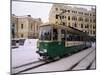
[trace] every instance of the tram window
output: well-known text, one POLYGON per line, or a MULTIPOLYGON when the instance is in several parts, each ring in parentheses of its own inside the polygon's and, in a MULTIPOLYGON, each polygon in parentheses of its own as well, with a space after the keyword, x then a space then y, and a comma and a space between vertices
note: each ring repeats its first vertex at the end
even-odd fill
POLYGON ((59 15, 56 15, 56 19, 58 19, 59 15))
POLYGON ((58 36, 58 34, 57 29, 53 29, 53 40, 57 40, 58 36))
POLYGON ((66 37, 67 41, 72 41, 72 37, 71 34, 67 34, 66 37))
POLYGON ((51 40, 51 31, 50 27, 41 27, 40 30, 39 35, 39 39, 42 40, 51 40))
POLYGON ((65 39, 65 30, 62 29, 61 32, 61 40, 64 41, 65 39))
POLYGON ((79 35, 71 34, 67 34, 66 37, 67 41, 81 41, 82 40, 79 35))
POLYGON ((49 32, 42 32, 41 35, 40 39, 43 40, 51 40, 51 33, 49 32))

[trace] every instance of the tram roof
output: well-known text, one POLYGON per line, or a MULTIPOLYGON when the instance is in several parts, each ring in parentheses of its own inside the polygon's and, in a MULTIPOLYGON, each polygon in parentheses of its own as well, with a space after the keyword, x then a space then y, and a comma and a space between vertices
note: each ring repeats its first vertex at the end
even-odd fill
POLYGON ((67 31, 71 33, 80 35, 87 36, 89 35, 87 33, 75 28, 71 27, 67 27, 67 31))
POLYGON ((40 27, 45 26, 51 26, 57 28, 59 28, 67 30, 67 32, 74 34, 86 36, 88 36, 88 34, 87 33, 73 27, 60 25, 53 24, 47 23, 40 25, 40 27))

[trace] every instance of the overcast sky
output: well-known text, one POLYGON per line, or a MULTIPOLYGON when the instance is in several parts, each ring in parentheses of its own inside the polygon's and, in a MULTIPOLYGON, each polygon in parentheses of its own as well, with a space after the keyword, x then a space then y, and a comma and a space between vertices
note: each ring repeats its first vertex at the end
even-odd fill
POLYGON ((23 2, 14 2, 13 0, 12 5, 12 14, 14 14, 18 16, 26 15, 30 15, 34 18, 41 18, 43 22, 47 22, 48 20, 49 13, 50 9, 52 6, 52 4, 48 4, 44 3, 46 4, 42 3, 37 3, 23 2))
MULTIPOLYGON (((18 16, 29 15, 30 15, 34 18, 41 18, 43 22, 47 22, 48 20, 49 12, 52 6, 52 4, 44 3, 39 3, 31 2, 33 3, 29 2, 19 2, 13 1, 12 4, 12 14, 14 14, 18 16)), ((90 6, 80 6, 88 9, 89 9, 92 7, 90 6)), ((79 5, 78 7, 80 7, 79 5)))

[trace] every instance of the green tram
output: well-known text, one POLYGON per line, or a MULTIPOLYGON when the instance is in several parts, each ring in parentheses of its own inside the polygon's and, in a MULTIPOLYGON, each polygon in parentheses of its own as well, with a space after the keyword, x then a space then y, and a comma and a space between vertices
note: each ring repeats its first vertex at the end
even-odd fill
POLYGON ((89 41, 89 37, 86 32, 83 32, 79 30, 72 27, 69 27, 61 25, 47 24, 42 25, 40 26, 39 35, 39 41, 37 42, 37 46, 38 50, 37 53, 42 57, 44 58, 42 59, 56 59, 65 55, 68 55, 79 51, 84 49, 85 48, 91 47, 91 43, 89 41))

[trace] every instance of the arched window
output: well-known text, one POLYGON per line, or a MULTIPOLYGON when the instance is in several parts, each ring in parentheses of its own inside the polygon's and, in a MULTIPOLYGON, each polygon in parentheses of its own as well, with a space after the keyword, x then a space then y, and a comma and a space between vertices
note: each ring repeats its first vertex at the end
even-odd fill
POLYGON ((80 21, 83 21, 83 18, 81 17, 80 16, 78 20, 80 21))
POLYGON ((78 19, 76 18, 78 17, 74 16, 73 15, 72 20, 76 21, 78 19))
POLYGON ((89 19, 87 18, 85 18, 85 22, 89 22, 89 19))

